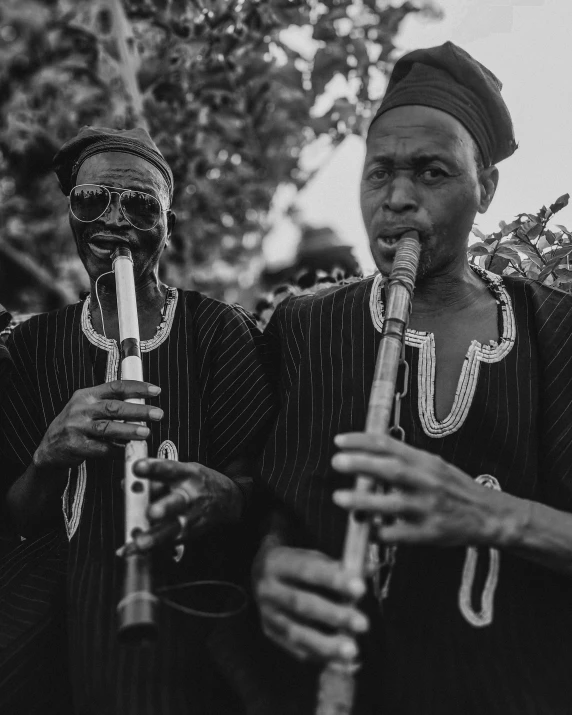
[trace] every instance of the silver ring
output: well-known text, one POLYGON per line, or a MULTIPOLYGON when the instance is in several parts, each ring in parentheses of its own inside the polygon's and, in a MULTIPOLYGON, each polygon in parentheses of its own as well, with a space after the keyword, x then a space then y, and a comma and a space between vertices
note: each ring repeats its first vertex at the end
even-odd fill
POLYGON ((183 482, 171 490, 173 494, 176 494, 182 498, 186 506, 190 505, 193 499, 193 496, 186 487, 184 482, 183 482))

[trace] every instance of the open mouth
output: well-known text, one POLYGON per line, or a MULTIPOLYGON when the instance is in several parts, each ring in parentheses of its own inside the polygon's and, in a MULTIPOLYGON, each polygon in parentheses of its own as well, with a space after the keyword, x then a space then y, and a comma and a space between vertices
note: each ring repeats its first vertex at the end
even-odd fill
POLYGON ((87 242, 92 253, 97 257, 103 259, 109 259, 118 246, 128 244, 123 240, 119 239, 115 240, 111 239, 105 239, 94 237, 87 242))
POLYGON ((397 236, 379 236, 377 237, 377 241, 387 246, 393 246, 397 244, 401 237, 401 235, 397 236))
POLYGON ((398 243, 403 236, 407 233, 415 229, 407 228, 406 227, 401 229, 395 230, 390 233, 382 235, 378 235, 376 239, 377 243, 380 248, 387 249, 395 249, 398 243))

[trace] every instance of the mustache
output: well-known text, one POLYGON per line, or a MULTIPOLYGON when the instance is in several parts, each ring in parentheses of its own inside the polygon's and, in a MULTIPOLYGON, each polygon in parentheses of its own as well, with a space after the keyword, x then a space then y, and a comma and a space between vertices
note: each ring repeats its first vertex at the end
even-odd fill
POLYGON ((121 231, 116 231, 112 233, 104 229, 90 228, 85 231, 82 236, 82 240, 85 242, 89 242, 96 236, 103 241, 107 240, 110 242, 116 242, 128 244, 132 244, 128 235, 121 231))
POLYGON ((404 224, 384 224, 377 227, 373 233, 376 238, 400 238, 401 236, 409 231, 416 231, 419 235, 419 239, 422 241, 427 239, 432 233, 432 227, 425 225, 421 225, 415 222, 404 224))

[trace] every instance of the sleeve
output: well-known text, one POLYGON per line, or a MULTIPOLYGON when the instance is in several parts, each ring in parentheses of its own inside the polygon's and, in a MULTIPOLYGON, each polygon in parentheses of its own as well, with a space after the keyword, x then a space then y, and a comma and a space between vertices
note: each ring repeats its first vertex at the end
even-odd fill
POLYGON ((10 377, 0 401, 0 458, 2 466, 0 470, 0 499, 2 499, 12 484, 26 469, 32 460, 34 452, 40 442, 45 431, 37 387, 38 381, 32 358, 34 352, 30 346, 30 340, 33 336, 30 324, 26 322, 19 325, 7 338, 5 346, 11 357, 12 363, 10 377))
POLYGON ((222 468, 239 459, 249 459, 261 450, 276 412, 276 401, 274 389, 265 361, 269 358, 265 351, 265 342, 252 316, 239 307, 227 306, 219 317, 209 352, 209 368, 207 380, 208 407, 207 420, 209 439, 209 467, 222 468))
POLYGON ((552 290, 549 295, 537 289, 534 301, 540 367, 539 392, 539 421, 540 437, 539 478, 542 501, 555 508, 572 512, 572 297, 552 290))
POLYGON ((9 351, 5 343, 5 339, 8 334, 7 328, 10 322, 11 318, 10 314, 0 305, 0 400, 8 381, 12 366, 12 362, 9 351))

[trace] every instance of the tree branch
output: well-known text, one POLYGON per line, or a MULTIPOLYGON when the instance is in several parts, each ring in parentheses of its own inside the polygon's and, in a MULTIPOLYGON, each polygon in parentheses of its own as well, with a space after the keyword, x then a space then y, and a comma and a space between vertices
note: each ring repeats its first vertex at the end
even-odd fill
POLYGON ((110 0, 110 4, 113 20, 112 32, 117 44, 120 60, 119 66, 125 88, 129 96, 133 112, 135 116, 136 124, 148 130, 149 128, 144 113, 142 94, 137 81, 137 68, 138 62, 137 49, 130 24, 120 0, 110 0))
POLYGON ((68 289, 63 287, 57 283, 57 277, 53 275, 39 264, 35 259, 13 247, 0 237, 0 256, 6 259, 27 274, 37 284, 50 294, 55 295, 62 306, 75 302, 78 298, 68 289))

